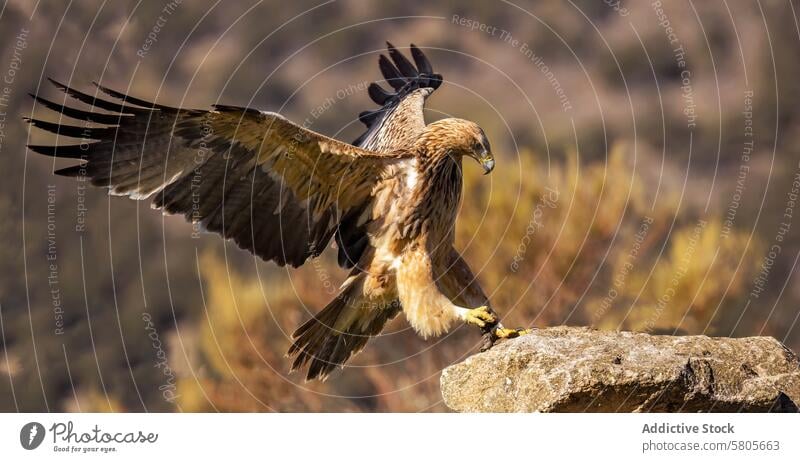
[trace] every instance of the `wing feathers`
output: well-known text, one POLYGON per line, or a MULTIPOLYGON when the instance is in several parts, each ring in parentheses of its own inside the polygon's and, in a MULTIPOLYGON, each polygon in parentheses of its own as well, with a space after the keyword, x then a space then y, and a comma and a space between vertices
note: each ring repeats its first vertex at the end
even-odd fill
POLYGON ((61 169, 55 173, 67 176, 88 176, 93 184, 108 187, 111 193, 141 199, 153 196, 152 206, 173 214, 180 214, 210 231, 218 233, 266 260, 298 266, 308 258, 322 253, 337 228, 338 220, 351 209, 364 207, 370 200, 373 187, 386 165, 396 161, 396 156, 368 151, 315 133, 293 124, 279 115, 235 106, 219 105, 208 111, 174 108, 149 102, 97 85, 99 91, 120 103, 81 92, 51 79, 53 84, 76 100, 91 106, 89 111, 56 103, 34 95, 34 99, 48 109, 77 120, 102 125, 82 127, 74 124, 49 122, 41 119, 26 119, 32 126, 57 135, 84 140, 79 144, 29 146, 32 151, 43 155, 83 160, 81 164, 61 169), (96 109, 112 112, 108 114, 98 113, 96 109))
POLYGON ((94 107, 117 113, 129 115, 141 114, 144 110, 107 101, 78 91, 71 88, 66 85, 56 81, 54 79, 48 78, 51 83, 61 90, 77 100, 94 107))
POLYGON ((130 115, 119 115, 95 113, 68 107, 64 105, 53 102, 39 96, 32 94, 28 94, 36 101, 49 109, 74 119, 83 121, 109 125, 114 125, 118 123, 121 117, 130 118, 130 115))
POLYGON ((381 105, 385 104, 394 94, 389 92, 376 83, 372 82, 368 88, 368 93, 371 99, 377 103, 381 105))
POLYGON ((108 134, 116 130, 115 129, 105 128, 97 128, 81 127, 57 124, 36 119, 31 119, 26 117, 22 119, 32 125, 43 130, 63 136, 77 138, 82 138, 95 140, 99 140, 110 135, 108 134))
POLYGON ((406 85, 406 81, 400 72, 389 60, 385 55, 380 55, 379 60, 379 67, 387 83, 388 83, 396 90, 401 90, 406 85))
MULTIPOLYGON (((80 159, 86 155, 86 149, 82 148, 82 145, 64 145, 58 146, 36 145, 28 145, 27 147, 34 152, 51 157, 67 158, 74 159, 80 159)), ((97 142, 92 144, 98 144, 97 142)))
POLYGON ((410 46, 411 53, 418 70, 422 74, 433 75, 433 70, 430 62, 421 50, 412 43, 410 46))
POLYGON ((169 111, 175 111, 176 109, 171 107, 157 104, 133 97, 109 88, 102 86, 96 82, 92 82, 100 91, 112 97, 137 106, 150 109, 157 109, 169 111))
POLYGON ((387 46, 389 54, 397 68, 403 76, 412 78, 420 76, 417 70, 406 57, 397 50, 391 43, 387 42, 387 46))

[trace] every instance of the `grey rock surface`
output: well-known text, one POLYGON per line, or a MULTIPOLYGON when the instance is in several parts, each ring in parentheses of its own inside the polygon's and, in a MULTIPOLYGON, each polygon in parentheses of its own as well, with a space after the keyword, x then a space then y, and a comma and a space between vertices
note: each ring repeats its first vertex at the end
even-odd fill
POLYGON ((574 327, 555 327, 534 331, 530 334, 498 344, 488 351, 476 354, 442 371, 441 386, 444 403, 453 410, 464 412, 786 412, 797 412, 800 401, 800 362, 796 355, 772 337, 718 338, 703 336, 672 336, 627 332, 612 332, 574 327))

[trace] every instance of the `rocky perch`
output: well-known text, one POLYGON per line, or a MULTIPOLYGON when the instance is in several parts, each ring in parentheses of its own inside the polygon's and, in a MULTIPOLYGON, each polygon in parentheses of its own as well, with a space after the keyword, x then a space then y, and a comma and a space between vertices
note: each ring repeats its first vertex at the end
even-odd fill
POLYGON ((670 336, 628 332, 610 332, 571 327, 555 327, 534 331, 530 334, 498 344, 488 351, 477 354, 445 369, 441 377, 441 388, 445 404, 453 410, 464 412, 659 412, 797 412, 800 401, 800 361, 795 354, 772 337, 728 338, 713 338, 705 336, 670 336))

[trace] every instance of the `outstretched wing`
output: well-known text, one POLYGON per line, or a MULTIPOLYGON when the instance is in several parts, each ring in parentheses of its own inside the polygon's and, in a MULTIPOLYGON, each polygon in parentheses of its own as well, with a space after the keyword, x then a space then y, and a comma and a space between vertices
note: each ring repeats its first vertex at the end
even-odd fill
MULTIPOLYGON (((426 128, 423 111, 426 98, 442 84, 442 76, 434 72, 428 59, 419 48, 411 44, 410 51, 414 64, 410 61, 390 43, 387 43, 389 57, 380 54, 378 65, 386 81, 393 90, 386 90, 375 81, 367 88, 371 99, 382 107, 360 113, 359 118, 368 129, 354 141, 354 145, 370 150, 381 152, 388 152, 400 149, 412 142, 426 128)), ((336 233, 336 241, 339 248, 338 259, 339 265, 348 269, 356 265, 369 242, 366 230, 368 223, 361 221, 362 211, 355 209, 344 217, 340 226, 336 233)))
POLYGON ((78 126, 32 119, 30 123, 39 128, 63 136, 82 139, 78 144, 46 146, 42 145, 28 146, 35 152, 49 156, 79 159, 84 163, 56 171, 59 175, 88 177, 94 185, 108 187, 112 193, 139 199, 153 197, 152 206, 171 214, 182 214, 189 220, 234 241, 264 259, 299 267, 308 257, 319 255, 327 245, 343 215, 354 209, 363 209, 369 201, 373 187, 387 164, 399 158, 373 152, 340 142, 295 125, 277 114, 230 106, 215 106, 213 111, 181 109, 155 104, 100 87, 101 91, 122 103, 101 99, 52 82, 75 99, 91 106, 89 111, 52 102, 38 96, 33 97, 46 107, 83 123, 78 126))

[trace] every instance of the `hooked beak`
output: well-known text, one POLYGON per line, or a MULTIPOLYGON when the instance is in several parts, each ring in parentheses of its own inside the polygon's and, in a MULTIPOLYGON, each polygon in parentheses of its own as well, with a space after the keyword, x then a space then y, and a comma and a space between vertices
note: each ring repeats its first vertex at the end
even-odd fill
POLYGON ((489 142, 482 130, 481 131, 481 139, 474 146, 469 155, 479 162, 484 170, 484 175, 489 174, 493 169, 495 165, 495 161, 490 148, 489 142))
POLYGON ((495 165, 495 161, 491 153, 487 152, 478 157, 479 164, 480 163, 484 170, 484 175, 489 174, 493 169, 495 165))

